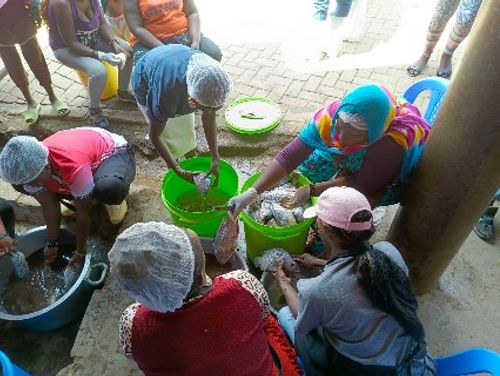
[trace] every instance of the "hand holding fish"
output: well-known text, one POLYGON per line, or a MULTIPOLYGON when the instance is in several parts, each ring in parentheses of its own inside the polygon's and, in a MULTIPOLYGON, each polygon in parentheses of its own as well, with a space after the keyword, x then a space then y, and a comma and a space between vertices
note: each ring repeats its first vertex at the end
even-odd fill
POLYGON ((178 176, 192 184, 194 183, 194 176, 200 172, 198 172, 186 171, 186 170, 179 168, 178 167, 175 171, 178 176))
POLYGON ((282 284, 290 284, 292 281, 285 273, 283 269, 284 260, 279 260, 277 264, 277 269, 273 274, 280 286, 282 286, 282 284))
POLYGON ((231 213, 233 217, 237 217, 240 212, 246 207, 256 201, 258 197, 257 191, 252 186, 248 190, 237 196, 231 198, 228 203, 231 213))
POLYGON ((286 197, 282 199, 280 203, 284 208, 291 209, 295 208, 304 204, 310 199, 311 195, 311 185, 306 185, 298 187, 293 197, 286 197))
POLYGON ((219 179, 219 174, 220 170, 219 163, 219 159, 216 159, 212 158, 211 165, 210 169, 207 174, 209 175, 213 174, 215 178, 214 183, 213 181, 212 187, 216 187, 218 185, 219 179))

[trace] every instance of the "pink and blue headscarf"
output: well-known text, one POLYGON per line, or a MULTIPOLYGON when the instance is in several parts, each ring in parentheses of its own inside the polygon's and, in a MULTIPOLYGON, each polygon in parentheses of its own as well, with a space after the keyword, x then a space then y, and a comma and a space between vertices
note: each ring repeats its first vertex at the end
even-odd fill
POLYGON ((338 100, 319 110, 308 124, 299 134, 300 139, 310 147, 328 153, 344 155, 351 154, 374 143, 384 136, 390 137, 403 148, 405 153, 400 176, 400 180, 404 183, 408 180, 408 176, 419 160, 430 129, 429 125, 414 105, 394 96, 384 87, 374 84, 366 84, 349 91, 342 100, 338 100), (368 135, 368 144, 345 148, 340 145, 335 125, 340 112, 344 112, 359 115, 366 123, 368 135))

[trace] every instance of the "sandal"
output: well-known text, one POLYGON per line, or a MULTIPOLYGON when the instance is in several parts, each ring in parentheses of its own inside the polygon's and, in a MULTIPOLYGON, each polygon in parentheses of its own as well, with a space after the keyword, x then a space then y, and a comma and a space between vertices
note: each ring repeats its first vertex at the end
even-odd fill
POLYGON ((56 99, 51 105, 54 112, 56 112, 57 115, 62 117, 67 116, 70 112, 68 105, 66 103, 59 99, 56 99))
POLYGON ((421 74, 424 68, 417 64, 412 64, 406 68, 408 75, 412 77, 415 77, 421 74))
POLYGON ((452 70, 450 69, 445 69, 447 68, 440 70, 438 69, 437 73, 435 74, 439 77, 446 79, 450 79, 452 74, 452 70))
POLYGON ((27 125, 31 126, 35 124, 36 124, 39 119, 39 114, 41 110, 41 104, 39 103, 35 106, 37 107, 30 108, 27 110, 21 113, 24 119, 24 121, 27 125))
POLYGON ((109 123, 107 119, 104 116, 101 109, 89 109, 91 118, 92 118, 92 126, 101 128, 106 129, 109 127, 109 123))

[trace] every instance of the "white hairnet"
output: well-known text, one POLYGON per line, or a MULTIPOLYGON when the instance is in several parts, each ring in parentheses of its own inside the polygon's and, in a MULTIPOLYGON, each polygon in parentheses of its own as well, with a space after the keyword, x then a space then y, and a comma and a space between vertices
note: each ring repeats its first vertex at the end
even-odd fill
POLYGON ((339 117, 346 123, 355 128, 359 130, 367 131, 368 130, 367 125, 363 117, 358 114, 339 111, 339 117))
POLYGON ((180 228, 160 222, 136 223, 119 235, 109 253, 113 279, 138 302, 155 311, 164 313, 174 311, 182 306, 185 298, 191 289, 194 277, 195 262, 191 243, 185 231, 180 228))
POLYGON ((26 184, 36 179, 48 163, 48 148, 34 137, 30 136, 16 136, 8 141, 0 155, 0 175, 7 183, 14 184, 26 184))
POLYGON ((228 74, 226 73, 221 64, 204 53, 195 53, 190 59, 187 70, 186 79, 188 95, 192 97, 199 103, 204 106, 211 107, 217 107, 222 105, 231 87, 231 80, 228 74))

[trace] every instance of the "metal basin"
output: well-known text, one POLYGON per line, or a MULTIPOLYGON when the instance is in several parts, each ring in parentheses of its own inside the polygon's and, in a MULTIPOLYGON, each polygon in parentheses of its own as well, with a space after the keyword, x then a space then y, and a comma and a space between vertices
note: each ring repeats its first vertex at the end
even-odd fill
MULTIPOLYGON (((241 254, 235 251, 233 255, 228 262, 231 266, 232 270, 241 270, 248 271, 248 266, 245 260, 241 254)), ((202 246, 204 250, 205 254, 209 254, 214 255, 213 239, 203 237, 200 238, 202 246)))
MULTIPOLYGON (((94 290, 102 286, 108 270, 108 266, 103 263, 99 263, 91 265, 91 257, 88 253, 85 257, 83 268, 76 282, 64 295, 52 304, 40 310, 27 314, 16 315, 0 312, 0 319, 13 322, 20 326, 33 331, 49 331, 54 330, 79 319, 84 313, 94 290)), ((38 251, 42 252, 47 240, 46 226, 41 226, 33 229, 23 234, 16 239, 18 249, 28 257, 38 251)), ((0 257, 0 292, 2 294, 13 270, 10 260, 6 257, 0 257)), ((74 235, 68 228, 62 227, 60 233, 60 244, 65 245, 74 245, 76 240, 74 235)))

